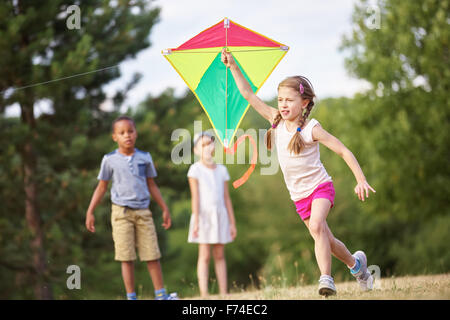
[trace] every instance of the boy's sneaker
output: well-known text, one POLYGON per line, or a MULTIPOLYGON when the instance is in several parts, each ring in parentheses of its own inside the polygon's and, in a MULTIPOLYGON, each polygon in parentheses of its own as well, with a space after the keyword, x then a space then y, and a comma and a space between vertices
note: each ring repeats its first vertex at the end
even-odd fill
POLYGON ((362 251, 358 251, 353 254, 354 258, 358 260, 359 264, 359 269, 357 270, 350 269, 351 274, 355 277, 360 286, 360 287, 363 291, 372 290, 373 288, 373 277, 367 268, 367 258, 364 252, 362 251))
POLYGON ((172 292, 174 293, 170 293, 169 298, 166 300, 179 300, 178 296, 176 292, 172 292))
POLYGON ((176 292, 168 294, 160 294, 155 297, 155 300, 179 300, 179 299, 176 292))
POLYGON ((135 292, 131 293, 127 293, 127 300, 137 300, 137 297, 135 292))
POLYGON ((336 293, 336 289, 334 283, 334 281, 332 277, 327 275, 322 275, 319 280, 319 295, 322 295, 326 297, 331 295, 335 295, 336 293))

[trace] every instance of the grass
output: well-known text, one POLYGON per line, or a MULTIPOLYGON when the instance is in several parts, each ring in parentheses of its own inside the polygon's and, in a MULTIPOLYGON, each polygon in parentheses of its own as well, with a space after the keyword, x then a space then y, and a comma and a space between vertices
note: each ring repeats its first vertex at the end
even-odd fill
MULTIPOLYGON (((440 275, 430 275, 381 278, 378 283, 374 283, 375 289, 368 292, 361 292, 356 281, 336 283, 337 295, 327 299, 338 300, 342 299, 347 300, 383 300, 438 299, 450 300, 450 274, 442 274, 440 275)), ((207 298, 211 300, 300 300, 323 299, 318 294, 318 285, 306 285, 297 287, 276 287, 268 286, 260 290, 253 290, 245 291, 242 289, 238 292, 232 292, 225 296, 212 295, 207 298)), ((201 298, 197 296, 183 299, 191 299, 200 300, 201 298)))

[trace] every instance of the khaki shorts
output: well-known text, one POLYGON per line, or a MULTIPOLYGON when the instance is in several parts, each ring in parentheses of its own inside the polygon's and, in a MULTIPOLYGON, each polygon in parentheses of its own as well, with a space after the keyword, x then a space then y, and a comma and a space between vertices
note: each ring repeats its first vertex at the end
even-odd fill
POLYGON ((161 255, 158 244, 156 231, 151 212, 149 209, 133 209, 113 204, 111 217, 112 231, 115 249, 115 260, 122 261, 132 261, 136 260, 136 253, 135 249, 137 246, 139 253, 140 261, 150 261, 159 259, 161 255))

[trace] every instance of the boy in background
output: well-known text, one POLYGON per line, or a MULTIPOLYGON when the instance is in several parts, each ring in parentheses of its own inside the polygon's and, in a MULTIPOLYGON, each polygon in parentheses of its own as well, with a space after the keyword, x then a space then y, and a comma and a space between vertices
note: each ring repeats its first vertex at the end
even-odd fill
POLYGON ((135 247, 138 248, 140 260, 147 262, 147 267, 152 280, 155 291, 155 299, 160 300, 173 300, 174 296, 167 294, 163 284, 162 272, 159 260, 161 256, 158 244, 156 231, 149 205, 151 196, 163 210, 163 227, 167 230, 171 225, 171 219, 169 210, 161 195, 158 187, 154 179, 157 175, 150 153, 141 151, 135 148, 135 142, 137 138, 137 133, 134 120, 126 116, 120 116, 112 123, 112 138, 118 145, 118 149, 104 156, 101 164, 101 168, 98 177, 99 182, 93 195, 86 216, 86 227, 91 232, 95 232, 95 225, 94 210, 102 199, 107 189, 109 181, 112 180, 111 194, 112 210, 111 222, 115 251, 115 260, 121 261, 122 275, 127 294, 127 300, 137 300, 134 285, 134 261, 136 257, 135 247))

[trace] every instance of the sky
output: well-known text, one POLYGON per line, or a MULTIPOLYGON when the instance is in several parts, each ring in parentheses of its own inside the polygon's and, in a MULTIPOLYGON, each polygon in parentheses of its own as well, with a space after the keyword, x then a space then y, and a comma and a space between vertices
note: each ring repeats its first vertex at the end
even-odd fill
MULTIPOLYGON (((313 84, 318 99, 343 96, 351 97, 357 92, 364 91, 368 87, 365 81, 350 77, 344 66, 345 52, 340 52, 339 47, 344 34, 348 34, 352 31, 351 17, 356 0, 229 0, 225 1, 211 0, 155 0, 152 4, 161 8, 160 22, 153 26, 150 37, 151 46, 141 52, 134 58, 119 64, 122 76, 104 87, 108 97, 112 97, 117 89, 123 88, 135 72, 143 74, 142 80, 129 92, 123 107, 123 111, 129 106, 135 106, 149 95, 156 96, 169 87, 174 88, 177 95, 183 94, 188 87, 160 52, 164 49, 174 48, 226 17, 252 30, 289 46, 290 50, 285 56, 259 91, 258 95, 263 99, 271 99, 276 96, 276 89, 279 82, 289 75, 305 75, 313 84)), ((47 111, 46 103, 37 104, 37 114, 47 111)), ((10 116, 17 112, 13 106, 6 110, 10 116)), ((102 106, 106 109, 110 108, 107 100, 102 106)))

